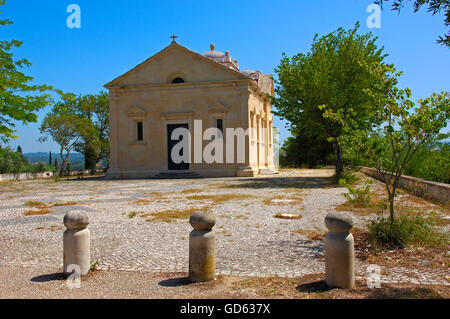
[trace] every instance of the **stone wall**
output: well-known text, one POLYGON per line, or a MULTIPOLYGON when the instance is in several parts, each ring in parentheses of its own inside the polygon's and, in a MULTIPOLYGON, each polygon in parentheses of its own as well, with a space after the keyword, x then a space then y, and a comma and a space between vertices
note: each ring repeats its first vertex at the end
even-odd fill
MULTIPOLYGON (((405 190, 414 195, 445 204, 450 202, 450 184, 429 181, 419 178, 404 175, 399 178, 399 187, 405 190)), ((365 174, 376 179, 380 179, 375 169, 364 167, 362 167, 360 171, 365 174)))
MULTIPOLYGON (((58 177, 58 173, 56 172, 41 172, 37 173, 18 173, 4 174, 0 174, 0 181, 17 180, 21 180, 40 179, 47 178, 58 177)), ((68 176, 85 176, 90 175, 90 170, 76 170, 78 171, 73 171, 69 172, 68 176)), ((104 170, 99 169, 96 173, 104 173, 104 170)))

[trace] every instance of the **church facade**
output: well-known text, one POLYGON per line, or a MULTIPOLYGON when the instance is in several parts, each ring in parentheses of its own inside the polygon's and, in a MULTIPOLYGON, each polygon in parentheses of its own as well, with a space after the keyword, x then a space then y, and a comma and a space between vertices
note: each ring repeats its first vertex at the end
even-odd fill
POLYGON ((275 172, 273 160, 273 120, 271 100, 269 95, 273 95, 273 81, 271 75, 265 75, 258 71, 240 70, 237 61, 232 59, 229 52, 219 53, 212 44, 211 51, 201 54, 192 51, 178 44, 174 39, 169 46, 123 75, 105 85, 109 91, 110 101, 110 168, 107 173, 108 178, 152 178, 162 174, 188 172, 205 177, 234 176, 253 176, 275 172), (194 153, 212 141, 194 141, 197 123, 202 123, 200 130, 204 131, 208 128, 215 128, 224 134, 223 161, 210 162, 200 159, 194 153), (185 128, 192 136, 188 143, 189 161, 178 162, 172 158, 171 154, 178 141, 174 140, 172 134, 178 128, 185 128), (244 147, 238 142, 234 143, 234 160, 225 159, 227 143, 232 138, 225 133, 228 128, 241 128, 248 133, 244 138, 244 147))

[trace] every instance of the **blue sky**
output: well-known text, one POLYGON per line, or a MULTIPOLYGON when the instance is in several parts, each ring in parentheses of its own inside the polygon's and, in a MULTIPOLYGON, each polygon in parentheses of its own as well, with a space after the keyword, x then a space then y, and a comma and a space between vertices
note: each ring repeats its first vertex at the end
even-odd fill
MULTIPOLYGON (((156 53, 171 43, 170 36, 174 33, 179 36, 178 42, 190 49, 202 53, 208 51, 210 43, 215 43, 218 51, 230 51, 233 58, 238 59, 241 68, 258 69, 265 73, 273 73, 280 60, 283 51, 290 56, 300 52, 307 52, 315 34, 324 35, 340 27, 350 28, 359 20, 361 24, 361 32, 372 32, 379 37, 379 45, 384 47, 389 56, 387 60, 404 73, 399 86, 412 88, 414 99, 428 97, 431 93, 450 89, 450 50, 435 43, 437 36, 446 33, 442 16, 433 16, 423 9, 417 14, 412 13, 410 4, 400 15, 385 8, 381 17, 381 29, 369 29, 365 23, 369 14, 366 9, 372 2, 368 0, 332 0, 226 1, 160 1, 138 0, 119 1, 111 0, 55 0, 25 1, 9 0, 2 10, 1 17, 13 20, 15 25, 0 28, 0 39, 19 39, 25 44, 15 51, 16 57, 27 57, 34 65, 26 73, 35 77, 35 82, 49 84, 65 91, 79 94, 96 93, 103 89, 103 85, 156 53), (81 29, 69 29, 66 25, 66 8, 73 2, 81 7, 81 29)), ((9 144, 14 148, 20 144, 25 152, 58 151, 58 147, 52 140, 42 144, 37 141, 40 135, 37 123, 26 126, 17 125, 19 138, 9 144)), ((276 118, 275 125, 281 129, 281 140, 290 135, 283 122, 276 118)), ((49 107, 39 112, 39 123, 49 110, 49 107)))

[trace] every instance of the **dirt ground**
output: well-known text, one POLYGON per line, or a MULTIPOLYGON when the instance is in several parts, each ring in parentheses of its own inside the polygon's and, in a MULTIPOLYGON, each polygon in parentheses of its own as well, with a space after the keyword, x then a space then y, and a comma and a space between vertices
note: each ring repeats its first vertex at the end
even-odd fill
POLYGON ((0 281, 2 285, 0 292, 0 298, 5 299, 86 299, 110 298, 133 299, 259 299, 342 299, 403 298, 423 299, 432 298, 450 298, 449 290, 444 286, 432 285, 386 284, 379 288, 370 289, 363 281, 357 281, 356 287, 350 290, 336 289, 328 289, 323 281, 324 274, 310 275, 299 278, 252 278, 225 276, 220 276, 214 281, 206 283, 190 283, 186 277, 187 273, 154 274, 154 273, 123 271, 96 271, 81 279, 80 288, 69 288, 65 277, 55 269, 32 266, 0 266, 0 281))

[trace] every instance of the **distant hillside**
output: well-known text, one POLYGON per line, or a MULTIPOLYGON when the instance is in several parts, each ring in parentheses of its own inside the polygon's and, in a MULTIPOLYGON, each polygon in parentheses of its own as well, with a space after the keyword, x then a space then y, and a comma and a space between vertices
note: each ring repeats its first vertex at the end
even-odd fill
MULTIPOLYGON (((49 160, 49 153, 43 152, 38 152, 36 153, 24 153, 24 155, 28 160, 31 164, 35 164, 41 162, 47 165, 49 160)), ((84 169, 84 156, 79 153, 69 153, 69 161, 71 170, 80 170, 84 169)), ((56 157, 60 166, 62 161, 59 153, 52 153, 52 166, 54 163, 56 157)))

